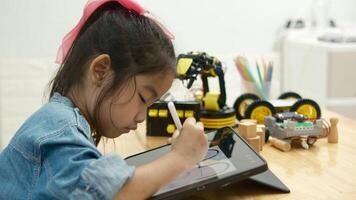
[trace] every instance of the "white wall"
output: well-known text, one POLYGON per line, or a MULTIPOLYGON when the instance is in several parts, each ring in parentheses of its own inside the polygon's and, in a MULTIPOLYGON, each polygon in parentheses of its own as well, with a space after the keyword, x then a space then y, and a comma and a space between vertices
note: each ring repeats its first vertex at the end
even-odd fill
MULTIPOLYGON (((142 4, 151 10, 176 36, 175 44, 178 53, 194 50, 202 50, 219 57, 228 65, 227 78, 228 102, 231 106, 234 99, 239 93, 239 77, 230 59, 237 54, 271 56, 278 63, 278 53, 273 53, 277 33, 288 18, 303 16, 308 19, 310 14, 312 1, 307 0, 177 0, 141 0, 142 4)), ((0 147, 8 142, 11 136, 29 115, 41 105, 43 91, 52 74, 54 65, 52 61, 55 57, 57 50, 62 38, 77 22, 81 16, 86 0, 62 0, 58 1, 40 0, 0 0, 0 147)), ((336 18, 337 22, 344 22, 356 23, 356 0, 331 0, 330 15, 336 18)))
POLYGON ((1 143, 5 144, 9 141, 11 137, 25 120, 37 109, 41 106, 44 101, 44 91, 46 90, 49 79, 54 70, 54 65, 52 65, 52 59, 37 58, 21 59, 0 59, 0 143, 0 151, 1 149, 1 143))
MULTIPOLYGON (((221 54, 241 52, 264 53, 271 51, 278 31, 288 18, 299 16, 309 17, 313 0, 218 0, 141 0, 141 2, 163 21, 176 35, 176 45, 179 51, 188 51, 194 49, 206 50, 212 54, 221 54)), ((0 0, 0 57, 52 57, 56 54, 57 48, 63 36, 79 19, 86 0, 62 0, 58 1, 40 0, 0 0)), ((345 20, 356 22, 356 0, 324 0, 330 2, 330 15, 341 22, 345 20)))

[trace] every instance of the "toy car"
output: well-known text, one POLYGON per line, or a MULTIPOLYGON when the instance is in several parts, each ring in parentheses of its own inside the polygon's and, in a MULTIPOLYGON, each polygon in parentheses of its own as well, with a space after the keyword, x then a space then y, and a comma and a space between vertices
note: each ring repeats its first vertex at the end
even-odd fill
POLYGON ((282 94, 275 100, 270 100, 268 101, 260 99, 257 95, 251 93, 247 93, 242 95, 237 98, 233 106, 236 111, 236 116, 238 120, 245 119, 255 119, 258 124, 263 124, 266 116, 271 116, 277 113, 290 112, 296 112, 303 115, 309 119, 319 119, 321 116, 321 111, 319 105, 314 101, 310 99, 304 99, 298 94, 294 92, 287 92, 282 94))
POLYGON ((266 142, 270 136, 279 139, 283 140, 289 143, 293 141, 300 141, 303 148, 308 149, 310 145, 314 144, 317 140, 319 138, 323 137, 327 137, 327 133, 325 130, 325 125, 322 119, 311 120, 302 115, 295 112, 284 113, 265 117, 265 125, 266 129, 265 130, 266 142))

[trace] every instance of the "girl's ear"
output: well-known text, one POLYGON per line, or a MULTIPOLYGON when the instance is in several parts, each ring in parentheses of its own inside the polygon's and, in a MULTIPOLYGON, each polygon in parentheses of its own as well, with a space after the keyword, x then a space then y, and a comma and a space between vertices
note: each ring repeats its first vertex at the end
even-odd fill
POLYGON ((100 87, 105 77, 108 76, 111 69, 111 60, 109 55, 107 54, 102 54, 93 59, 90 65, 88 73, 93 84, 94 84, 100 87))

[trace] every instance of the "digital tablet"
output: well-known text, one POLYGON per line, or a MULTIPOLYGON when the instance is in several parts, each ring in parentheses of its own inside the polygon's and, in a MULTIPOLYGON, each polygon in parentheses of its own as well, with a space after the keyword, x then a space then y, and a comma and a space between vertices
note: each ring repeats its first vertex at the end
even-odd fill
MULTIPOLYGON (((197 191, 212 189, 219 187, 223 187, 235 182, 242 180, 251 176, 265 171, 268 169, 266 161, 260 156, 230 127, 225 127, 207 133, 209 142, 209 148, 206 156, 203 160, 190 170, 184 173, 154 194, 152 199, 175 199, 187 196, 197 191)), ((128 157, 126 160, 129 165, 138 166, 148 163, 162 156, 171 150, 171 145, 166 145, 145 152, 128 157)))

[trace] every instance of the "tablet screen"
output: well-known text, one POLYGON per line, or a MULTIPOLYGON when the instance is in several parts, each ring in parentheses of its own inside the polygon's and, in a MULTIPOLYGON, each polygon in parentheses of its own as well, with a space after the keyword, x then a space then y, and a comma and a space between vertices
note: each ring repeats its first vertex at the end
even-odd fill
MULTIPOLYGON (((190 170, 184 173, 171 182, 156 193, 155 196, 184 188, 190 188, 214 182, 218 180, 223 180, 224 178, 233 177, 240 174, 241 175, 246 172, 253 172, 253 170, 264 167, 267 169, 265 161, 246 144, 231 128, 226 127, 207 133, 209 142, 209 148, 207 154, 204 159, 190 170)), ((130 165, 139 166, 154 160, 170 151, 172 145, 167 145, 127 158, 126 160, 130 165)))

